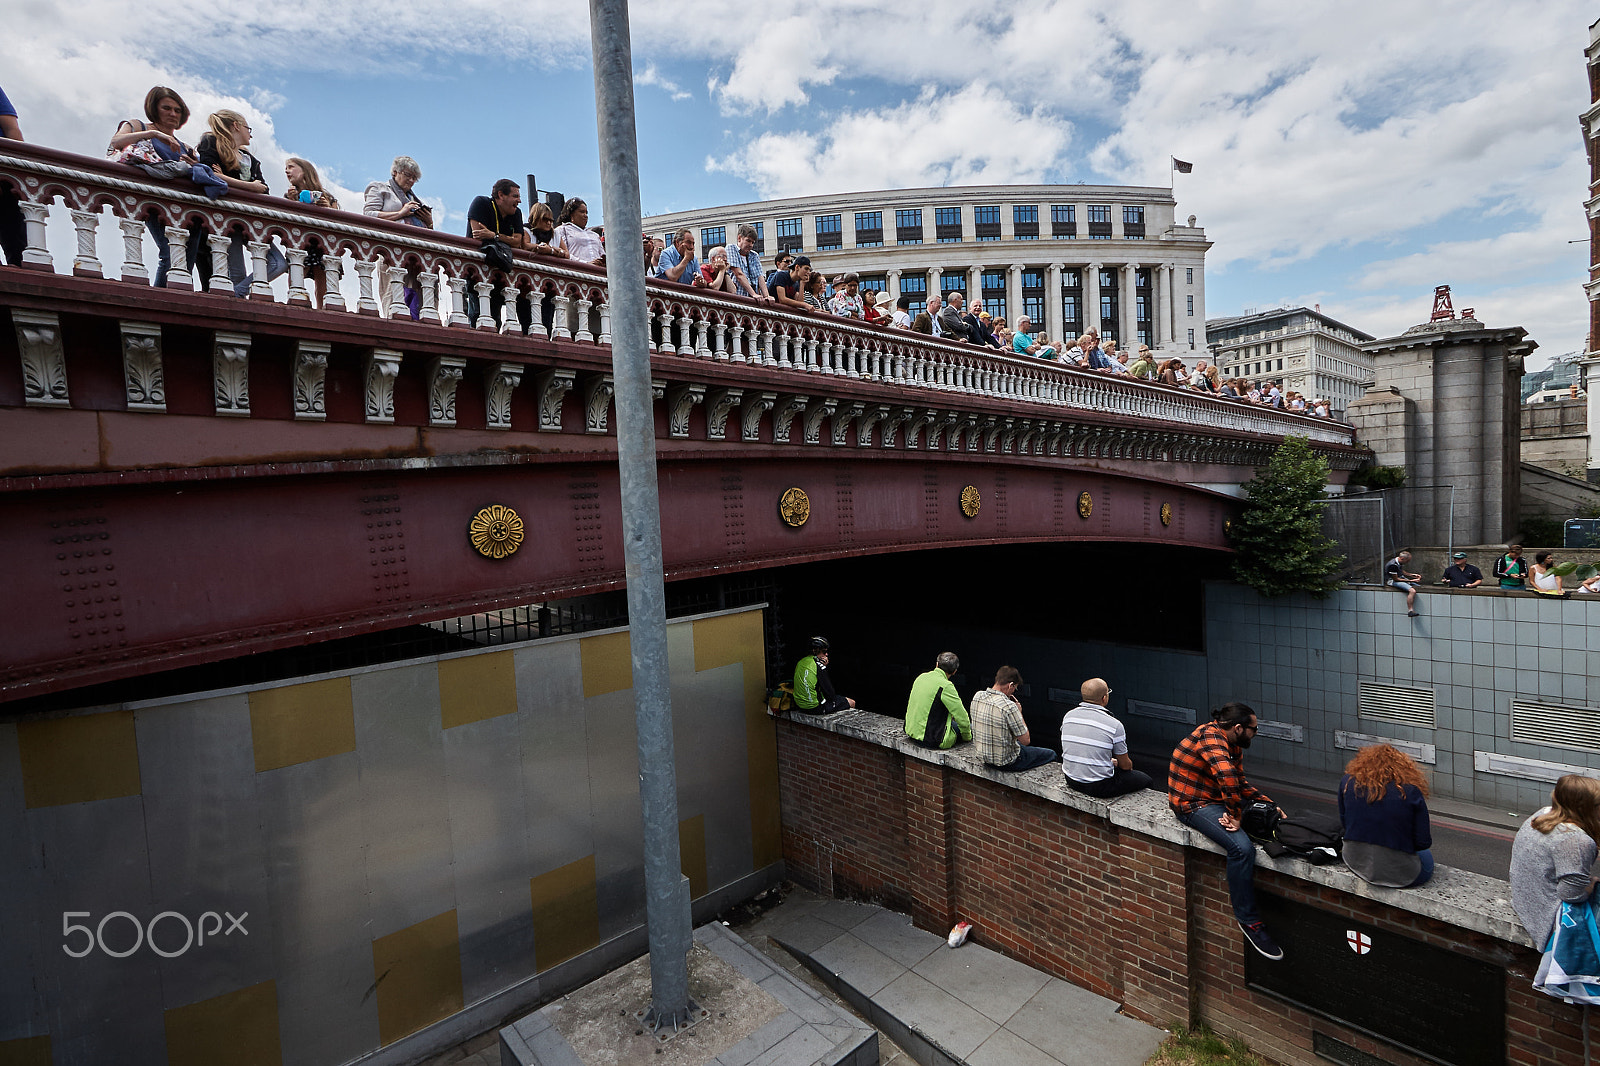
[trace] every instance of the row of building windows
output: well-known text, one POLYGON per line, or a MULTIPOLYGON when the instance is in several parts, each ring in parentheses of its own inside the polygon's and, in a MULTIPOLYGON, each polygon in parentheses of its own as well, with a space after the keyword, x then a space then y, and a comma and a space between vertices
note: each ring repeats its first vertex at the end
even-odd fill
MULTIPOLYGON (((921 245, 925 239, 922 208, 895 210, 894 242, 899 245, 921 245)), ((855 212, 856 247, 877 247, 886 244, 882 211, 855 212)), ((934 209, 934 239, 939 243, 962 243, 962 207, 942 207, 934 209)), ((1002 239, 999 205, 978 205, 973 207, 974 235, 978 241, 998 241, 1002 239)), ((817 251, 842 249, 842 214, 815 215, 817 251)), ((1038 205, 1013 205, 1013 239, 1038 240, 1041 236, 1038 205)), ((1091 203, 1088 207, 1088 240, 1113 240, 1111 205, 1091 203)), ((1051 238, 1077 239, 1076 205, 1051 205, 1051 238)), ((777 220, 778 250, 797 252, 803 249, 803 218, 796 217, 777 220)), ((1123 206, 1123 238, 1131 240, 1145 240, 1145 207, 1123 206)), ((701 247, 705 249, 726 244, 726 226, 701 228, 701 247)), ((756 251, 765 253, 764 224, 756 221, 756 251)), ((1189 284, 1193 283, 1193 270, 1188 268, 1189 284)))

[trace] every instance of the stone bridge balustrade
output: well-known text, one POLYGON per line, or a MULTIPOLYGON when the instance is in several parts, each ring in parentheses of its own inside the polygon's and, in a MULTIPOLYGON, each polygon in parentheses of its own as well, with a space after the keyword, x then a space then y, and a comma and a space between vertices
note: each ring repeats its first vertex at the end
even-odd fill
MULTIPOLYGON (((361 315, 402 324, 411 319, 404 289, 416 288, 422 325, 448 331, 484 330, 526 347, 528 357, 547 361, 555 344, 609 348, 612 319, 603 272, 566 261, 516 255, 511 272, 489 271, 476 241, 270 197, 245 194, 212 201, 172 183, 155 183, 133 168, 18 142, 0 143, 0 180, 18 192, 26 223, 25 266, 43 273, 64 269, 46 243, 46 220, 65 212, 77 234, 71 273, 147 286, 147 223, 163 227, 170 250, 168 292, 193 293, 199 318, 218 314, 218 298, 233 299, 226 258, 235 234, 246 240, 253 277, 249 300, 286 304, 310 316, 361 315), (190 226, 204 230, 212 267, 211 288, 203 293, 185 253, 190 226), (97 256, 97 231, 113 220, 122 238, 121 262, 97 256), (272 248, 287 261, 287 286, 275 287, 266 277, 272 248), (532 306, 529 333, 522 337, 515 309, 519 296, 532 306), (320 256, 320 285, 308 266, 320 256), (499 321, 489 315, 498 293, 499 321)), ((910 418, 855 418, 858 442, 897 446, 1045 456, 1255 463, 1286 433, 1305 434, 1341 467, 1353 469, 1351 427, 1290 413, 1259 409, 1173 389, 839 319, 775 311, 746 300, 653 281, 648 284, 652 349, 660 375, 695 382, 697 362, 778 372, 794 395, 853 392, 861 385, 917 390, 952 420, 951 433, 911 431, 910 418), (1027 425, 960 429, 996 400, 1014 406, 1027 425)), ((22 344, 30 406, 67 403, 65 381, 55 379, 57 346, 22 344)), ((507 404, 522 385, 499 354, 471 372, 490 376, 489 426, 508 428, 507 404)), ((295 367, 296 418, 318 418, 319 365, 313 352, 295 367)), ((458 368, 452 364, 430 378, 431 425, 451 425, 458 368)), ((368 406, 382 421, 394 386, 394 365, 379 359, 368 406)), ((809 409, 804 418, 805 442, 844 441, 843 426, 824 436, 809 409)), ((752 441, 764 408, 736 422, 745 441, 752 441)), ((149 410, 148 381, 140 379, 141 399, 129 392, 130 408, 149 410)), ((149 377, 149 354, 128 364, 131 391, 136 368, 149 377)), ((234 414, 248 411, 248 396, 229 396, 234 414)), ((550 397, 541 394, 541 429, 554 428, 547 417, 550 397)), ((589 410, 589 432, 605 424, 603 411, 589 410)), ((854 410, 841 398, 837 411, 854 410)), ((585 404, 600 402, 590 389, 585 404)))

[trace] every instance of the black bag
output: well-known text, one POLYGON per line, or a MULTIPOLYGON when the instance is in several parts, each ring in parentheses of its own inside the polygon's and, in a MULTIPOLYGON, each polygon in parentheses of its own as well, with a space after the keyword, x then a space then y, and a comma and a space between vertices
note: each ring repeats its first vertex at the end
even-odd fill
POLYGON ((492 268, 509 273, 514 269, 514 262, 510 247, 500 239, 490 239, 484 241, 482 245, 486 264, 492 268))
POLYGON ((1255 801, 1241 811, 1240 826, 1253 841, 1264 845, 1273 840, 1275 831, 1281 819, 1281 814, 1277 806, 1269 802, 1255 801))
POLYGON ((1286 855, 1304 859, 1313 865, 1326 865, 1339 862, 1342 852, 1342 822, 1337 814, 1306 812, 1296 812, 1277 822, 1272 840, 1263 843, 1263 848, 1269 856, 1276 858, 1286 855))

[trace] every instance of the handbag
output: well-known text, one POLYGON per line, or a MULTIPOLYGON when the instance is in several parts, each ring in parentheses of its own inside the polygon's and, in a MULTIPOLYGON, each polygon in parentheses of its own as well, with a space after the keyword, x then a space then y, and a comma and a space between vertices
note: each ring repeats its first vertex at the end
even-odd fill
POLYGON ((515 266, 510 247, 504 242, 495 237, 482 242, 482 247, 486 264, 492 268, 508 273, 513 270, 515 266))
POLYGON ((1534 977, 1533 988, 1569 1003, 1582 1004, 1600 1003, 1600 933, 1594 913, 1594 894, 1581 902, 1560 902, 1553 930, 1534 977))

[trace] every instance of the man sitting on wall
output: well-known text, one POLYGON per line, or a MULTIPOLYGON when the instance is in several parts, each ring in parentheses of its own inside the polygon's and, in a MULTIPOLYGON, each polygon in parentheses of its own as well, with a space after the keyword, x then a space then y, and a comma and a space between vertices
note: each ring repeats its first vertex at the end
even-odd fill
POLYGON ((1053 761, 1057 755, 1053 750, 1029 745, 1031 737, 1022 715, 1020 702, 1014 694, 1022 681, 1019 670, 1006 664, 998 669, 992 687, 976 692, 970 704, 970 717, 976 749, 981 759, 991 767, 1004 771, 1023 771, 1053 761))
POLYGON ((1103 679, 1093 677, 1080 686, 1081 704, 1063 717, 1061 732, 1064 771, 1069 786, 1076 791, 1099 798, 1111 798, 1139 791, 1149 787, 1151 780, 1147 774, 1133 769, 1124 726, 1107 711, 1111 690, 1103 679))
POLYGON ((1233 911, 1251 946, 1267 959, 1280 960, 1284 953, 1265 928, 1256 909, 1253 881, 1256 847, 1241 826, 1242 807, 1256 801, 1271 803, 1270 799, 1247 781, 1242 770, 1242 750, 1249 747, 1259 726, 1253 710, 1243 703, 1229 702, 1213 713, 1213 720, 1198 727, 1178 745, 1171 758, 1168 779, 1169 803, 1179 820, 1224 848, 1227 860, 1226 874, 1233 911))
POLYGON ((1464 552, 1456 552, 1453 556, 1454 563, 1444 571, 1444 579, 1451 588, 1476 588, 1482 584, 1483 578, 1481 571, 1475 566, 1465 561, 1468 555, 1464 552))
POLYGON ((971 741, 972 730, 966 709, 950 679, 959 669, 959 658, 952 652, 942 652, 937 658, 935 668, 914 679, 906 710, 905 731, 912 741, 926 748, 948 749, 958 741, 971 741))
POLYGON ((799 660, 795 669, 793 683, 793 699, 796 709, 806 713, 822 715, 852 709, 856 706, 854 700, 837 695, 827 670, 829 658, 829 641, 819 636, 810 639, 811 654, 799 660))
POLYGON ((1422 579, 1420 574, 1407 572, 1404 568, 1411 558, 1411 552, 1403 549, 1385 565, 1384 583, 1406 594, 1406 602, 1409 617, 1417 617, 1419 613, 1414 609, 1417 587, 1417 583, 1422 579))

